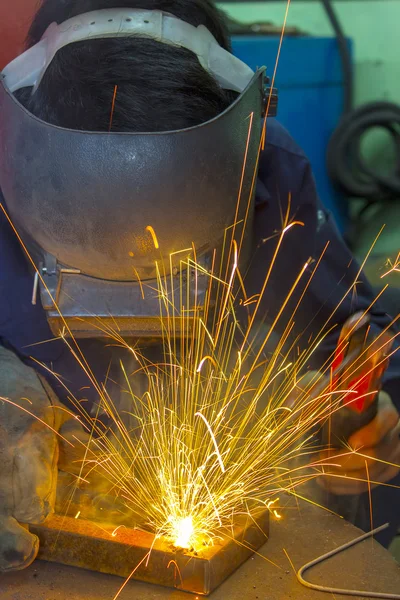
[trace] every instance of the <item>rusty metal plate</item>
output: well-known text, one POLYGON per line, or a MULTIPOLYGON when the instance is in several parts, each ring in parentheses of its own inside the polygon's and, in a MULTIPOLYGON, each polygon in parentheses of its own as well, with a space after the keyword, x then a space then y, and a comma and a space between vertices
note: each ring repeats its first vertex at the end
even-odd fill
POLYGON ((213 546, 207 547, 197 553, 175 549, 167 539, 157 538, 152 534, 122 526, 115 530, 115 526, 68 516, 54 515, 48 518, 44 524, 30 527, 31 531, 39 537, 40 543, 39 558, 44 560, 120 576, 157 584, 201 595, 207 595, 215 589, 246 560, 265 543, 269 532, 269 510, 264 510, 254 521, 243 516, 239 517, 232 528, 232 536, 221 536, 213 546))

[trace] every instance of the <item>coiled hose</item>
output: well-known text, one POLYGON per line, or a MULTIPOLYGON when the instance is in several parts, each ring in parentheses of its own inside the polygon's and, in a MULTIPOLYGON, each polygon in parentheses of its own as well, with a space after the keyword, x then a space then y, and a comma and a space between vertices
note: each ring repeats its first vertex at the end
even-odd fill
POLYGON ((400 106, 386 102, 376 102, 364 105, 343 115, 341 121, 332 135, 327 148, 327 166, 329 174, 333 181, 347 196, 352 197, 364 198, 367 202, 378 202, 395 200, 400 198, 400 106), (396 154, 396 159, 394 168, 390 174, 383 173, 366 162, 362 155, 361 148, 362 137, 370 130, 377 127, 383 128, 391 134, 396 154))
POLYGON ((375 202, 390 201, 400 199, 400 106, 387 102, 374 102, 353 110, 353 97, 354 89, 352 63, 348 44, 339 19, 332 4, 331 0, 321 0, 337 39, 338 47, 341 60, 344 88, 343 115, 330 140, 327 151, 327 164, 328 172, 334 184, 348 197, 362 198, 366 200, 366 208, 375 202), (372 168, 363 158, 361 150, 361 139, 370 130, 377 127, 383 128, 389 132, 392 137, 396 154, 396 165, 389 175, 372 168))

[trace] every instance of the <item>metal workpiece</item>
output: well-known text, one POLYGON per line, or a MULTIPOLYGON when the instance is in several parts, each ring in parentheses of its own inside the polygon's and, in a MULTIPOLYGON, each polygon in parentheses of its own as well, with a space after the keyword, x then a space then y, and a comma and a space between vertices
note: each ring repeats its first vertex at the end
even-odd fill
POLYGON ((269 510, 263 510, 254 521, 245 516, 240 516, 236 519, 230 535, 222 535, 210 546, 205 546, 198 551, 177 549, 167 539, 157 538, 152 534, 141 530, 95 522, 66 516, 54 515, 48 518, 44 524, 29 528, 31 532, 36 534, 40 541, 39 559, 87 569, 99 572, 152 583, 206 596, 214 590, 246 560, 266 542, 268 536, 269 524, 269 510))
MULTIPOLYGON (((285 499, 281 498, 282 519, 278 521, 271 519, 270 539, 260 551, 244 563, 209 596, 210 600, 328 600, 331 595, 305 588, 298 582, 290 562, 296 570, 311 560, 358 536, 360 531, 342 519, 323 510, 302 501, 286 503, 285 499)), ((0 600, 113 600, 123 583, 122 578, 39 560, 25 571, 0 576, 0 600)), ((400 568, 391 555, 374 540, 366 540, 310 570, 307 575, 309 580, 316 583, 335 587, 362 588, 398 594, 400 587, 400 568)), ((194 600, 197 596, 178 590, 132 580, 124 587, 117 600, 194 600)), ((364 600, 362 596, 355 596, 355 600, 364 600)))

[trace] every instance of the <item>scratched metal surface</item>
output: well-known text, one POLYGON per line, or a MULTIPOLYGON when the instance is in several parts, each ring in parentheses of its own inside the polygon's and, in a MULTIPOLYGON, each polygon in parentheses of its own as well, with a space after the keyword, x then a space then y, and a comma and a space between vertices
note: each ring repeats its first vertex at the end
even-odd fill
MULTIPOLYGON (((250 559, 208 598, 215 600, 322 600, 333 596, 303 588, 297 581, 284 552, 286 550, 296 568, 321 554, 358 536, 359 530, 335 516, 315 507, 301 503, 298 508, 293 506, 284 511, 285 515, 281 522, 271 522, 271 537, 262 550, 263 555, 274 562, 277 566, 258 556, 250 559)), ((0 600, 112 600, 123 581, 119 578, 43 562, 37 562, 25 571, 0 576, 0 600)), ((389 593, 400 593, 400 567, 386 550, 374 541, 368 540, 358 546, 348 550, 310 571, 307 577, 313 582, 331 586, 367 589, 389 593)), ((120 595, 120 600, 194 600, 193 595, 163 588, 154 585, 130 582, 120 595)))

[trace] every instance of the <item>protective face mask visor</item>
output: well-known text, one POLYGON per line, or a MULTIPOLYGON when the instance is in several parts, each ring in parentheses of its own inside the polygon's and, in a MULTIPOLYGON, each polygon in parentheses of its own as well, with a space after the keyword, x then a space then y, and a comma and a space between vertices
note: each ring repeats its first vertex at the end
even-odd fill
MULTIPOLYGON (((236 100, 222 113, 210 121, 188 129, 154 133, 116 133, 67 130, 42 121, 31 114, 18 102, 12 92, 22 85, 37 85, 46 70, 46 63, 28 79, 24 76, 11 85, 10 64, 4 71, 0 87, 0 184, 10 217, 28 248, 45 285, 36 276, 33 297, 40 296, 53 332, 57 335, 65 327, 60 312, 73 334, 79 337, 100 336, 110 329, 133 338, 156 338, 162 337, 168 315, 162 315, 157 279, 160 270, 170 277, 174 305, 179 307, 179 298, 189 296, 193 305, 201 309, 209 283, 207 275, 196 275, 196 281, 185 273, 188 259, 197 261, 205 273, 221 256, 226 232, 233 229, 236 241, 250 238, 244 235, 244 227, 251 232, 256 171, 261 139, 262 119, 267 102, 265 90, 265 69, 247 75, 247 84, 236 100)), ((182 326, 176 321, 176 335, 186 335, 189 330, 186 318, 182 326)), ((244 243, 241 254, 242 262, 248 259, 248 244, 244 243)), ((87 28, 95 17, 84 15, 87 28)), ((105 17, 111 18, 109 11, 99 11, 105 17)))

